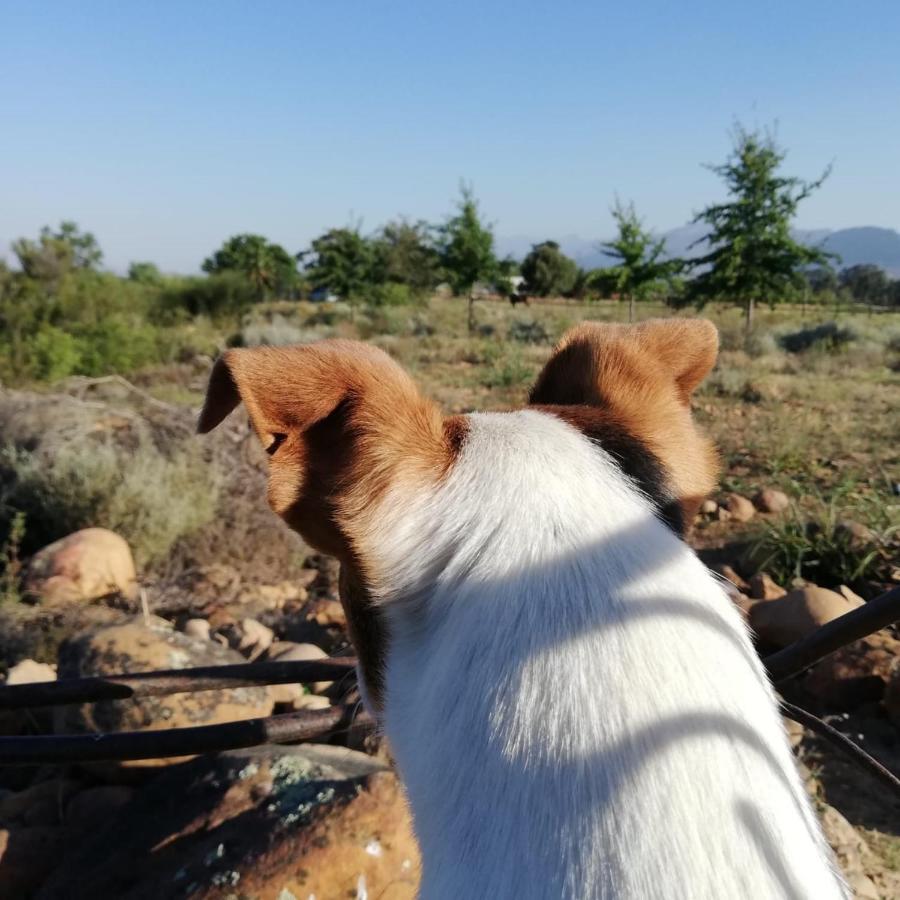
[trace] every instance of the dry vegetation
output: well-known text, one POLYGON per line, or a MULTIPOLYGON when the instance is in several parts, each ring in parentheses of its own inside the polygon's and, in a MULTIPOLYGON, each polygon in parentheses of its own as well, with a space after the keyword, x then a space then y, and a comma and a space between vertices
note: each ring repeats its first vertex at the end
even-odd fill
MULTIPOLYGON (((1 663, 29 656, 52 663, 59 643, 74 628, 108 620, 88 607, 71 620, 22 605, 15 586, 22 559, 45 544, 83 526, 100 525, 119 531, 133 547, 145 596, 153 611, 176 622, 200 613, 226 634, 231 626, 215 625, 242 615, 251 586, 283 584, 302 568, 308 551, 266 510, 264 496, 264 457, 240 413, 206 439, 192 433, 212 358, 200 356, 139 371, 128 383, 120 379, 73 379, 34 391, 0 391, 0 535, 1 663)), ((692 539, 710 563, 727 562, 750 573, 763 567, 783 586, 800 577, 831 588, 845 583, 869 598, 899 579, 900 467, 896 450, 900 431, 900 315, 842 315, 833 326, 824 311, 781 310, 759 314, 755 333, 745 340, 738 310, 707 308, 721 332, 722 352, 716 368, 695 399, 695 413, 717 442, 723 458, 722 489, 750 496, 763 487, 779 488, 791 498, 791 509, 779 516, 758 516, 744 524, 714 516, 698 518, 692 539), (860 544, 860 527, 873 538, 860 544)), ((370 340, 402 362, 423 389, 451 413, 519 405, 558 335, 582 318, 619 322, 628 311, 616 303, 548 302, 515 309, 495 299, 477 302, 475 333, 469 333, 465 301, 436 297, 420 305, 351 308, 342 304, 274 303, 259 305, 238 333, 209 332, 210 345, 288 344, 338 336, 370 340)), ((874 873, 881 891, 900 885, 900 828, 880 789, 808 734, 795 742, 812 791, 845 814, 868 842, 866 872, 874 873)), ((900 759, 897 728, 872 708, 850 713, 842 729, 865 735, 867 746, 895 765, 900 759)), ((288 605, 281 613, 260 614, 280 640, 290 640, 301 608, 288 605)), ((329 561, 308 559, 318 572, 314 600, 334 602, 335 578, 329 561)), ((344 633, 335 631, 326 642, 321 626, 318 642, 331 653, 343 647, 344 633)), ((638 306, 639 317, 671 314, 662 307, 638 306)))

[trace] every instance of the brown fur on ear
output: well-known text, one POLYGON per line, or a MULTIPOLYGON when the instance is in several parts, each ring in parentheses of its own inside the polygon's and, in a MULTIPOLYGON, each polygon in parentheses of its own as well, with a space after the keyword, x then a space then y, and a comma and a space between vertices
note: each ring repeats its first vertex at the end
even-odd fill
POLYGON ((714 488, 718 470, 718 459, 710 442, 698 432, 690 416, 690 395, 714 365, 718 348, 718 333, 710 321, 694 319, 658 319, 634 325, 583 323, 565 333, 531 391, 529 402, 535 405, 593 407, 600 414, 595 431, 600 434, 613 420, 661 462, 667 472, 669 488, 682 506, 684 523, 690 523, 704 497, 714 488))
POLYGON ((217 427, 237 406, 241 399, 228 362, 228 352, 215 361, 208 384, 204 404, 199 417, 197 428, 198 433, 205 434, 217 427))
POLYGON ((634 327, 636 339, 648 354, 654 354, 672 373, 684 404, 688 404, 693 392, 713 368, 718 354, 719 338, 717 329, 708 319, 651 319, 634 327))
POLYGON ((342 565, 344 589, 342 597, 370 694, 377 704, 380 690, 385 628, 369 598, 372 587, 380 582, 378 543, 378 502, 389 490, 414 492, 442 477, 459 451, 465 426, 455 419, 445 423, 436 407, 421 396, 406 372, 381 350, 360 342, 332 340, 301 346, 228 350, 214 365, 198 427, 203 434, 214 428, 242 401, 258 436, 269 454, 268 504, 311 546, 337 557, 342 565))

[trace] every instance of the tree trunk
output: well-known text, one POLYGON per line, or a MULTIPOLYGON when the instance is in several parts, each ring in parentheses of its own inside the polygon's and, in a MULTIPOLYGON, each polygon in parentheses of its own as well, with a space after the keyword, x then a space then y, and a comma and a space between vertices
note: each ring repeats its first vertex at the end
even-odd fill
POLYGON ((468 333, 473 334, 475 330, 475 323, 474 306, 475 298, 474 293, 470 292, 468 299, 468 318, 467 316, 468 333))
POLYGON ((633 323, 635 319, 635 301, 634 294, 630 293, 628 298, 629 306, 629 323, 633 323))
POLYGON ((753 326, 754 306, 754 302, 753 298, 749 298, 746 303, 745 328, 745 334, 747 337, 751 333, 753 326))

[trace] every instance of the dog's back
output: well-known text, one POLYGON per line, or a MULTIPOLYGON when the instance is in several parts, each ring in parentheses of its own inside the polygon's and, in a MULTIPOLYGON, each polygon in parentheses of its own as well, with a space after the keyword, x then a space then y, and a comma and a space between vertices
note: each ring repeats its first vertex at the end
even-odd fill
POLYGON ((471 416, 467 443, 449 479, 417 507, 392 510, 388 499, 382 515, 398 517, 388 548, 398 581, 407 585, 390 607, 393 648, 387 669, 386 728, 409 790, 424 855, 422 898, 777 898, 842 897, 838 881, 825 861, 826 849, 796 773, 773 697, 738 614, 700 561, 657 517, 653 508, 602 449, 550 414, 525 412, 471 416), (441 571, 421 568, 427 556, 441 571))

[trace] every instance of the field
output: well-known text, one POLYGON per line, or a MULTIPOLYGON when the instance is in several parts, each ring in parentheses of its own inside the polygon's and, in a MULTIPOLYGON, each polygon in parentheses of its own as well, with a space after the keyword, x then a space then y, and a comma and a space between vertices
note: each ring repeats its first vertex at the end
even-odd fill
MULTIPOLYGON (((372 341, 398 360, 447 413, 514 407, 524 401, 530 384, 562 331, 581 320, 622 321, 628 309, 614 302, 555 301, 516 307, 489 297, 475 303, 475 327, 470 332, 464 300, 435 296, 419 306, 378 306, 273 302, 257 305, 238 331, 207 320, 190 326, 183 345, 210 350, 120 376, 85 377, 0 391, 0 425, 7 441, 0 464, 0 500, 4 569, 0 583, 0 662, 7 668, 26 657, 62 667, 72 635, 121 624, 143 607, 164 627, 184 631, 187 621, 205 620, 207 632, 244 657, 254 658, 282 642, 312 641, 329 653, 344 652, 347 636, 333 618, 337 579, 333 562, 310 552, 266 510, 263 456, 239 412, 207 438, 192 431, 216 347, 306 342, 334 336, 372 341), (26 603, 21 581, 32 552, 87 525, 110 528, 127 538, 137 563, 141 605, 134 598, 70 607, 26 603), (269 629, 268 646, 250 641, 251 618, 269 629)), ((704 313, 719 326, 722 352, 715 369, 694 398, 694 414, 717 443, 723 464, 717 502, 695 521, 691 541, 710 566, 748 578, 762 570, 785 589, 809 582, 835 589, 842 585, 868 600, 900 580, 900 458, 900 314, 866 315, 811 308, 759 310, 755 332, 745 338, 740 311, 710 306, 704 313), (754 514, 747 522, 728 513, 728 495, 751 497, 766 487, 783 491, 790 503, 779 515, 754 514)), ((838 851, 860 897, 893 896, 900 887, 900 831, 897 804, 820 742, 797 728, 792 739, 809 785, 824 815, 849 819, 838 851)), ((844 709, 825 703, 818 710, 838 715, 845 729, 864 736, 868 748, 896 766, 900 759, 900 733, 877 698, 844 709)), ((638 304, 638 319, 671 315, 667 308, 638 304)), ((78 878, 87 856, 66 857, 68 879, 78 878)), ((29 781, 10 776, 2 784, 14 799, 29 781)), ((900 647, 895 634, 884 634, 887 648, 900 647)), ((175 866, 191 868, 198 850, 175 866)), ((139 789, 129 802, 151 802, 139 789)), ((26 732, 36 727, 31 720, 13 726, 26 732)), ((189 896, 229 896, 212 889, 189 896)))

